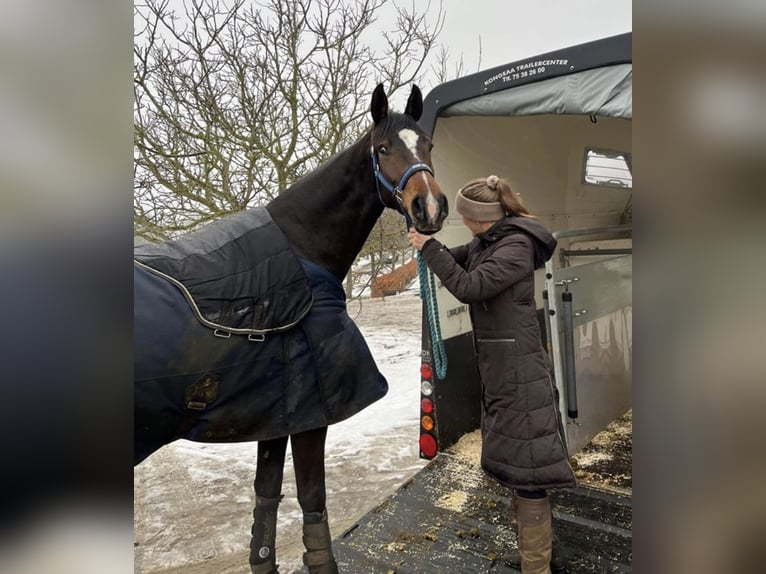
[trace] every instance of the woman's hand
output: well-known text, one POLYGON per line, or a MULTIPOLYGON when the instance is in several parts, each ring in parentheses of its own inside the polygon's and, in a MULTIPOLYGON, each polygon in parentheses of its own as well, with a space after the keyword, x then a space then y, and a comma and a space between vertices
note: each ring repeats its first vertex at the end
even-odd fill
POLYGON ((408 232, 407 238, 410 245, 420 251, 425 243, 434 238, 418 233, 414 228, 410 228, 408 232))

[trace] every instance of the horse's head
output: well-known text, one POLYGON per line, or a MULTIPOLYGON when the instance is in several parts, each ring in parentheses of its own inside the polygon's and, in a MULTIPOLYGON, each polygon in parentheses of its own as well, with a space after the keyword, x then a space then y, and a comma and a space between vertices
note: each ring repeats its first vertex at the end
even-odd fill
POLYGON ((386 206, 401 211, 408 216, 416 230, 424 234, 432 234, 439 231, 448 213, 447 199, 434 178, 430 152, 432 147, 431 138, 416 124, 423 110, 422 95, 417 86, 413 86, 404 114, 389 112, 387 98, 382 84, 378 84, 372 96, 371 111, 374 123, 371 133, 371 151, 373 164, 378 182, 385 190, 381 190, 381 199, 386 206))

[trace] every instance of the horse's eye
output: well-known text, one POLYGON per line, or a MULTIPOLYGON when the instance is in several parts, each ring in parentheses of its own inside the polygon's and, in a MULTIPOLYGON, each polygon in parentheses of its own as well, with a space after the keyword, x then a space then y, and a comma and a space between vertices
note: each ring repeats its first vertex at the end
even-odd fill
POLYGON ((429 143, 429 151, 433 150, 434 146, 434 144, 433 143, 429 143))
POLYGON ((387 147, 384 145, 380 145, 378 149, 379 153, 383 155, 387 155, 389 153, 387 147))

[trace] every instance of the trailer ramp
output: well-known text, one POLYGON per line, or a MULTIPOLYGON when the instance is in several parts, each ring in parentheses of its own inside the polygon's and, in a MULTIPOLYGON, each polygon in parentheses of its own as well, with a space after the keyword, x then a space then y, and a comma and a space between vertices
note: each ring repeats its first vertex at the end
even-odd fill
MULTIPOLYGON (((506 548, 516 548, 516 536, 511 520, 509 491, 485 475, 479 468, 478 433, 469 433, 453 447, 442 453, 386 500, 367 514, 334 541, 334 550, 341 572, 359 574, 497 574, 519 572, 504 561, 506 548)), ((631 572, 632 514, 630 481, 631 435, 616 433, 609 428, 572 459, 581 483, 577 488, 553 491, 551 495, 556 533, 567 560, 569 574, 631 572)))

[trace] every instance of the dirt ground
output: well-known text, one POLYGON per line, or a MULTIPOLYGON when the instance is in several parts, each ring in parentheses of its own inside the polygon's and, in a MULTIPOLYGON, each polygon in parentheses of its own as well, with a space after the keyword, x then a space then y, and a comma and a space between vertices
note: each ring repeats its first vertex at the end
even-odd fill
MULTIPOLYGON (((156 500, 145 491, 153 489, 150 484, 138 483, 137 492, 140 503, 136 506, 137 542, 140 533, 149 530, 150 516, 160 507, 163 521, 156 533, 157 539, 146 539, 144 544, 158 546, 160 550, 174 547, 182 549, 186 557, 184 563, 177 566, 142 568, 140 559, 142 552, 140 545, 136 547, 136 574, 248 574, 247 560, 248 552, 244 545, 248 540, 252 503, 249 492, 244 492, 240 485, 249 483, 254 475, 254 466, 239 465, 233 477, 227 469, 214 484, 208 484, 199 492, 184 462, 189 453, 167 448, 154 455, 153 464, 169 470, 162 481, 170 490, 157 492, 156 500), (233 521, 240 523, 239 547, 229 549, 215 533, 220 526, 233 521), (237 485, 233 497, 231 492, 233 483, 237 485)), ((370 509, 378 505, 410 476, 422 467, 422 463, 412 464, 411 455, 404 454, 402 458, 376 468, 371 476, 367 458, 350 456, 327 461, 328 504, 332 531, 335 537, 351 526, 370 509)), ((631 456, 632 448, 632 410, 609 426, 571 459, 579 482, 626 493, 632 490, 631 456)), ((280 509, 280 525, 278 535, 278 553, 281 573, 287 574, 302 572, 301 564, 300 511, 295 500, 295 488, 288 469, 284 489, 285 498, 280 509)), ((478 431, 465 436, 453 449, 464 456, 478 459, 480 438, 478 431)), ((410 436, 392 437, 375 438, 366 448, 371 452, 385 452, 390 441, 411 440, 410 436)), ((243 447, 243 454, 248 454, 249 447, 243 447)))
MULTIPOLYGON (((158 506, 163 507, 163 525, 157 532, 158 539, 144 538, 143 545, 155 545, 156 549, 181 549, 186 559, 177 566, 163 567, 162 559, 153 561, 160 567, 143 567, 139 558, 142 551, 139 535, 147 526, 137 529, 135 572, 143 574, 214 574, 249 574, 247 546, 253 505, 249 492, 254 473, 245 473, 233 481, 228 473, 216 486, 206 485, 204 492, 194 493, 194 481, 184 470, 184 465, 175 453, 166 451, 155 455, 161 458, 156 463, 171 470, 166 479, 171 485, 166 507, 162 501, 141 505, 136 511, 136 522, 151 523, 147 518, 158 506), (215 532, 225 525, 230 526, 238 522, 240 535, 234 540, 226 540, 215 532)), ((327 468, 328 508, 333 536, 339 535, 396 489, 409 476, 395 469, 377 471, 374 480, 368 480, 369 470, 364 463, 352 457, 344 461, 330 463, 327 468)), ((278 530, 277 553, 281 573, 287 574, 300 572, 302 551, 300 510, 296 500, 295 485, 290 472, 287 468, 283 492, 285 497, 280 507, 280 522, 278 530)), ((408 463, 407 467, 413 475, 418 469, 408 463)), ((369 448, 385 448, 383 444, 373 445, 369 448)), ((143 557, 151 559, 151 553, 143 557)))

